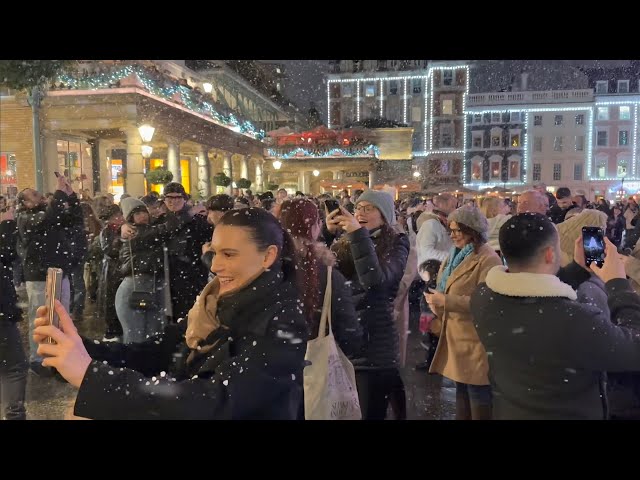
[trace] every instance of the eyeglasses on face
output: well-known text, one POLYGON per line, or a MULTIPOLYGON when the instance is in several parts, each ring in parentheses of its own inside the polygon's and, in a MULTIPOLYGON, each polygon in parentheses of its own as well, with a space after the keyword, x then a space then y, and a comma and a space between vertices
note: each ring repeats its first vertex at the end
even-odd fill
POLYGON ((375 210, 376 207, 372 205, 359 205, 355 207, 355 211, 361 213, 369 213, 375 210))
POLYGON ((462 230, 458 228, 454 228, 456 229, 450 229, 450 235, 455 235, 462 234, 462 230))

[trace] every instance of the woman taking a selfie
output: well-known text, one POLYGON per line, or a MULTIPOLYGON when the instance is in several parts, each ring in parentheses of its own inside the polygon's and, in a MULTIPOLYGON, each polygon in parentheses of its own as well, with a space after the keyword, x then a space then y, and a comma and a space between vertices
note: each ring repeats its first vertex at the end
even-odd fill
POLYGON ((306 348, 307 329, 300 306, 295 282, 296 272, 291 238, 272 215, 258 208, 226 212, 214 232, 211 247, 215 253, 211 269, 217 276, 203 290, 188 315, 188 321, 166 326, 163 334, 140 344, 125 345, 100 343, 81 338, 61 305, 57 304, 62 330, 47 325, 46 307, 39 308, 34 339, 40 344, 39 350, 45 357, 45 366, 54 366, 66 380, 79 389, 73 414, 92 419, 296 419, 302 400, 302 373, 306 348), (49 335, 57 342, 53 345, 43 343, 49 335))
POLYGON ((409 251, 409 243, 406 235, 394 231, 395 217, 393 198, 387 193, 367 189, 358 199, 355 208, 355 218, 343 207, 327 213, 325 239, 329 245, 337 235, 343 234, 331 249, 337 254, 338 268, 347 280, 351 281, 354 300, 364 333, 363 358, 353 360, 363 419, 373 419, 384 420, 390 399, 399 419, 404 418, 406 409, 403 384, 399 371, 399 339, 393 316, 393 305, 405 268, 409 251))

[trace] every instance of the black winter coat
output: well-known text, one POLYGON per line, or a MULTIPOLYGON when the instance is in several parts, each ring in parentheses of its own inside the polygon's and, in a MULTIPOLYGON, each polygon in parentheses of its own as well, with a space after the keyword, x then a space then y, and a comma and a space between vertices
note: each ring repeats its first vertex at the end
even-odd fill
POLYGON ((106 322, 113 321, 117 322, 117 315, 115 307, 115 298, 118 287, 120 285, 122 278, 119 268, 119 254, 122 243, 120 239, 120 228, 110 225, 106 225, 103 229, 95 241, 96 243, 91 249, 99 249, 92 254, 101 256, 100 269, 98 280, 98 286, 96 308, 98 317, 106 322))
POLYGON ((181 224, 177 231, 171 234, 168 239, 166 245, 168 249, 170 282, 174 319, 185 318, 189 310, 193 305, 197 296, 208 282, 208 272, 201 260, 202 250, 202 245, 211 240, 213 229, 204 216, 198 215, 192 216, 188 213, 190 207, 186 207, 176 214, 170 213, 166 214, 167 222, 170 222, 171 217, 178 218, 181 224))
POLYGON ((0 322, 5 321, 16 322, 21 319, 21 311, 17 305, 17 298, 13 278, 13 272, 12 265, 17 255, 16 249, 17 237, 17 225, 15 221, 11 220, 0 222, 0 322))
MULTIPOLYGON (((575 302, 575 292, 568 286, 541 278, 524 278, 527 274, 505 274, 494 276, 499 266, 489 272, 486 282, 478 286, 471 299, 471 307, 477 332, 488 354, 493 400, 493 419, 604 419, 604 413, 600 382, 604 371, 631 371, 640 369, 640 338, 633 330, 612 324, 611 318, 615 318, 620 325, 640 326, 640 299, 626 279, 616 279, 606 283, 611 317, 596 306, 575 302)), ((579 267, 573 263, 569 268, 576 272, 579 267)))
POLYGON ((155 275, 161 279, 164 271, 164 255, 163 251, 164 245, 164 239, 163 235, 159 234, 158 229, 165 230, 168 224, 161 224, 156 227, 149 225, 136 225, 136 236, 129 240, 122 240, 122 247, 120 250, 120 272, 123 278, 132 275, 132 253, 133 255, 133 265, 136 275, 141 274, 155 275))
POLYGON ((187 364, 185 360, 191 352, 184 341, 187 321, 167 326, 163 334, 146 342, 128 345, 98 343, 85 339, 84 344, 94 361, 89 365, 79 390, 75 406, 75 415, 96 419, 188 419, 201 420, 224 419, 296 419, 302 403, 302 373, 306 349, 307 327, 299 307, 296 286, 283 278, 280 268, 273 268, 238 293, 219 299, 217 314, 221 324, 229 328, 219 328, 206 338, 205 345, 216 344, 211 350, 187 364))
MULTIPOLYGON (((393 368, 399 366, 399 338, 393 315, 393 305, 406 265, 410 247, 406 234, 396 234, 393 245, 387 258, 380 262, 374 248, 378 240, 379 230, 370 232, 363 227, 347 235, 350 247, 350 252, 356 272, 351 275, 345 274, 346 279, 350 282, 357 313, 364 332, 363 358, 353 361, 355 368, 393 368)), ((329 243, 333 240, 333 236, 326 229, 325 238, 329 243)), ((338 269, 342 269, 338 257, 338 269)))
MULTIPOLYGON (((363 331, 358 318, 352 296, 351 289, 344 277, 338 269, 332 268, 332 302, 331 306, 332 324, 332 331, 337 344, 346 356, 352 358, 362 357, 363 335, 363 331)), ((319 275, 320 279, 319 287, 321 294, 320 298, 322 302, 327 284, 327 267, 321 263, 319 275)), ((310 334, 310 339, 317 337, 321 315, 321 305, 319 310, 315 316, 310 334)))
POLYGON ((70 274, 76 257, 73 242, 74 229, 84 229, 82 210, 75 192, 69 196, 64 192, 57 190, 51 202, 44 211, 39 209, 22 210, 18 215, 17 220, 20 244, 18 250, 22 260, 25 281, 45 281, 48 267, 62 268, 66 276, 70 274), (65 201, 70 206, 65 210, 65 201))

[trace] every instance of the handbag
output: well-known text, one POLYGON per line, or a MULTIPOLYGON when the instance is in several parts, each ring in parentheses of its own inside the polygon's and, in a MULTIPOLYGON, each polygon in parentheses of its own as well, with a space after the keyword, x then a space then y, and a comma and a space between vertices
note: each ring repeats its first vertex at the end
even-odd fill
POLYGON ((360 420, 362 417, 356 384, 354 367, 335 342, 331 325, 331 308, 332 286, 331 277, 332 267, 328 266, 327 271, 327 284, 319 328, 318 337, 308 342, 305 358, 307 366, 303 370, 305 420, 360 420))
MULTIPOLYGON (((133 286, 133 290, 130 295, 129 300, 129 307, 132 309, 142 311, 149 311, 157 308, 155 292, 136 291, 136 288, 133 253, 131 247, 131 241, 128 241, 129 245, 132 277, 133 286)), ((154 272, 153 283, 155 288, 155 273, 154 272)))

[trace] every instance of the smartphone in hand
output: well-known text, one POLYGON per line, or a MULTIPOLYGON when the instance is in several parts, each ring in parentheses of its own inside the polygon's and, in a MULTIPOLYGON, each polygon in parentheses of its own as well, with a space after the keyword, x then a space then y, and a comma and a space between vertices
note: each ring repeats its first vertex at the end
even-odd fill
POLYGON ((603 266, 605 258, 605 250, 604 233, 602 229, 598 227, 582 227, 583 246, 585 254, 585 263, 588 268, 594 261, 599 267, 603 266))
POLYGON ((328 199, 324 201, 328 213, 331 213, 336 210, 339 210, 340 206, 338 201, 334 199, 328 199))
MULTIPOLYGON (((62 285, 63 273, 62 269, 56 268, 48 268, 46 280, 45 301, 48 311, 49 324, 59 328, 59 317, 55 309, 55 300, 60 301, 62 292, 62 285)), ((53 339, 49 337, 46 343, 56 343, 53 339)))

